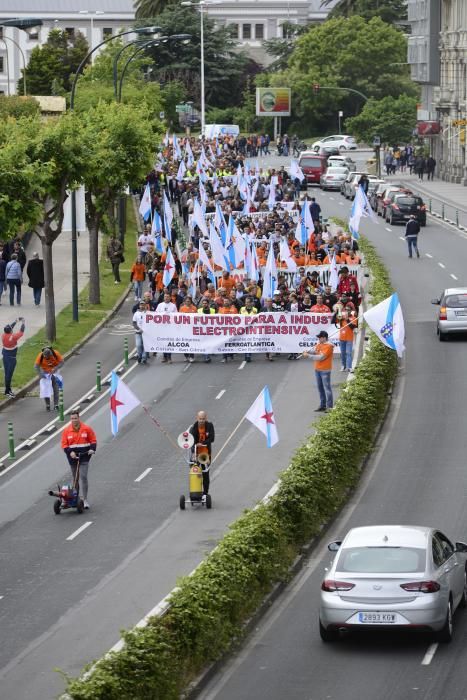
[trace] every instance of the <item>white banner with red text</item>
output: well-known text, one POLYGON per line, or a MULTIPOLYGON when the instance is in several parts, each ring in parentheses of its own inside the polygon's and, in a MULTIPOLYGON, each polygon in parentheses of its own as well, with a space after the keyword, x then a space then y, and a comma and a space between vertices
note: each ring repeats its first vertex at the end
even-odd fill
POLYGON ((330 335, 335 334, 330 340, 334 345, 334 351, 339 353, 338 331, 331 322, 332 314, 307 313, 261 313, 251 316, 236 314, 187 314, 181 313, 167 314, 146 311, 142 327, 145 352, 200 354, 259 353, 298 353, 313 349, 317 342, 318 332, 325 330, 330 335))

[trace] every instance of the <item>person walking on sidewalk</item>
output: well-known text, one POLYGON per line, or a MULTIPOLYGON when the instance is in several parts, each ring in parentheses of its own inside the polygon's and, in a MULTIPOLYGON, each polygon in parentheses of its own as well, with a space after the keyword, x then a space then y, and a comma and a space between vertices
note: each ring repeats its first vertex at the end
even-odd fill
POLYGON ((328 342, 328 332, 322 331, 317 335, 318 341, 314 352, 305 352, 301 354, 305 358, 312 357, 315 361, 315 373, 318 391, 320 398, 320 404, 316 411, 321 412, 330 411, 333 407, 333 396, 331 384, 331 373, 333 361, 333 353, 334 347, 332 343, 328 342))
POLYGON ((14 306, 14 301, 15 291, 16 289, 16 297, 17 305, 20 306, 21 304, 22 269, 20 264, 17 259, 17 255, 14 253, 6 266, 5 275, 9 288, 9 296, 10 306, 14 306))
POLYGON ((5 259, 0 255, 0 306, 1 304, 1 300, 3 293, 5 290, 7 286, 6 279, 6 267, 7 263, 5 259))
POLYGON ((146 276, 146 268, 143 260, 141 256, 142 255, 138 255, 135 262, 131 268, 130 279, 134 286, 135 297, 135 301, 141 300, 143 293, 143 284, 145 280, 146 276))
POLYGON ((436 160, 430 155, 427 160, 426 163, 427 180, 432 180, 433 182, 435 168, 436 166, 436 160))
POLYGON ((411 214, 409 220, 406 225, 405 237, 408 245, 408 257, 412 259, 412 249, 416 254, 419 259, 420 255, 418 247, 418 237, 420 230, 420 225, 415 216, 411 214))
POLYGON ((124 262, 124 258, 123 247, 122 243, 117 238, 115 234, 112 234, 109 240, 107 247, 107 256, 111 264, 114 277, 114 283, 117 284, 121 283, 119 268, 120 264, 124 262))
POLYGON ((88 495, 88 468, 91 457, 95 454, 97 447, 97 439, 94 430, 89 426, 81 422, 79 411, 75 410, 70 415, 71 423, 63 430, 61 440, 61 446, 67 457, 72 472, 73 482, 76 478, 76 473, 79 464, 80 490, 80 494, 84 501, 84 505, 85 509, 89 509, 90 505, 87 499, 88 495))
POLYGON ((40 259, 38 253, 34 251, 32 258, 27 265, 26 271, 29 280, 28 285, 33 291, 34 302, 36 306, 40 305, 42 290, 45 286, 44 277, 44 271, 43 260, 40 259))
POLYGON ((25 328, 25 323, 24 318, 20 317, 16 320, 21 322, 20 330, 14 334, 13 330, 16 324, 16 321, 6 325, 4 328, 4 332, 2 335, 2 354, 5 379, 5 395, 14 398, 15 396, 11 388, 11 383, 17 360, 17 356, 18 342, 24 334, 25 328))
MULTIPOLYGON (((34 368, 41 380, 50 380, 52 393, 54 401, 54 409, 59 410, 59 389, 63 387, 62 378, 58 371, 64 364, 64 358, 58 351, 49 346, 43 348, 36 358, 34 368)), ((44 398, 47 412, 51 410, 50 396, 45 395, 44 398)))

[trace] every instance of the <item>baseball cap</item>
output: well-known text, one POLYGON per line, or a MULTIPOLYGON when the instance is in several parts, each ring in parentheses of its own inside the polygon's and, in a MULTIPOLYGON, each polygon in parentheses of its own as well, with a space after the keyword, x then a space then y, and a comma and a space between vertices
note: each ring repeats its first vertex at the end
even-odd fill
POLYGON ((328 333, 326 331, 322 331, 316 336, 319 338, 328 338, 328 333))

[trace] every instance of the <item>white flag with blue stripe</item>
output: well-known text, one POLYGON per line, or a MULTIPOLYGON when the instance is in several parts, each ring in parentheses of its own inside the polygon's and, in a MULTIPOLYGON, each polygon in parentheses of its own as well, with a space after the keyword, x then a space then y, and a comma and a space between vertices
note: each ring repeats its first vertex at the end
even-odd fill
POLYGON ((269 448, 273 447, 279 440, 270 394, 268 386, 265 386, 255 401, 245 415, 245 418, 249 421, 266 436, 267 446, 269 448))
POLYGON ((269 249, 268 256, 264 272, 264 278, 262 295, 263 299, 270 298, 272 299, 274 292, 277 287, 277 268, 274 253, 274 247, 271 242, 269 249))
POLYGON ((378 337, 383 344, 396 351, 398 356, 401 358, 405 349, 404 343, 405 337, 405 326, 400 302, 397 293, 393 293, 390 297, 370 309, 363 314, 365 320, 371 329, 378 337))
POLYGON ((139 207, 139 212, 143 219, 144 220, 148 219, 151 214, 151 199, 150 186, 147 182, 139 207))

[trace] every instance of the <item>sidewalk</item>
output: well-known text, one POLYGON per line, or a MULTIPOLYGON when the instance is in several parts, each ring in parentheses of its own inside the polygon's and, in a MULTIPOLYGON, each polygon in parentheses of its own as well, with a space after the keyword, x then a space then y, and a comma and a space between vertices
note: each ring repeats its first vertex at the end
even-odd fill
POLYGON ((419 180, 418 176, 414 174, 404 173, 399 172, 394 175, 383 177, 394 182, 400 182, 422 196, 428 208, 431 200, 431 213, 438 217, 443 218, 452 223, 458 224, 460 228, 467 228, 467 187, 459 184, 449 183, 436 178, 432 181, 427 179, 425 174, 423 180, 419 180), (444 206, 444 218, 443 215, 443 204, 444 206))
MULTIPOLYGON (((19 316, 23 316, 26 321, 25 339, 29 338, 45 326, 45 315, 44 290, 40 306, 34 306, 32 289, 28 285, 28 279, 25 268, 23 273, 22 302, 20 307, 9 305, 9 290, 7 289, 2 296, 0 308, 0 326, 3 333, 3 327, 8 323, 13 321, 19 316)), ((71 303, 71 233, 62 233, 57 239, 53 246, 53 265, 54 275, 55 309, 57 314, 66 306, 71 303)), ((78 287, 80 292, 89 281, 89 235, 85 233, 78 236, 78 287)), ((38 252, 42 260, 42 246, 38 237, 33 235, 26 251, 27 261, 31 260, 33 252, 38 252)))

